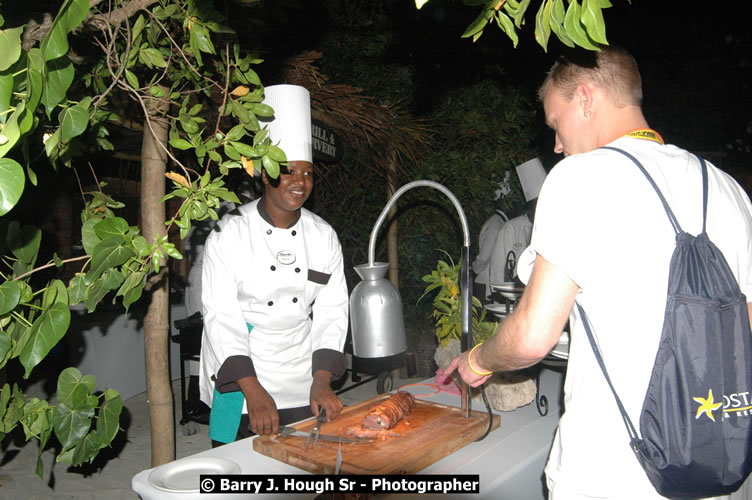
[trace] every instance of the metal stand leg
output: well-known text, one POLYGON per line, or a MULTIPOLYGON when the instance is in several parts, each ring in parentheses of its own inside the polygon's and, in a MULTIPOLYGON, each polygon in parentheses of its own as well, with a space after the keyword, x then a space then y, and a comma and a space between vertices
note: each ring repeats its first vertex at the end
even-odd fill
POLYGON ((548 411, 548 403, 547 399, 545 395, 540 395, 540 378, 542 370, 538 369, 535 380, 536 386, 536 395, 535 397, 537 410, 541 416, 547 415, 548 411))
POLYGON ((183 347, 181 343, 180 366, 180 371, 181 401, 181 414, 182 414, 180 422, 181 425, 185 424, 189 419, 187 413, 187 391, 185 383, 185 364, 187 361, 185 353, 183 351, 183 347))

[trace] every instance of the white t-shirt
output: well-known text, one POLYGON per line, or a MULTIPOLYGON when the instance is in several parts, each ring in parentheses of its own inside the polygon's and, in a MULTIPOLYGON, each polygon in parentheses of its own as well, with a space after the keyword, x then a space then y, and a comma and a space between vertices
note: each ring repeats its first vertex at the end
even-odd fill
MULTIPOLYGON (((662 329, 670 258, 675 246, 675 235, 656 192, 633 162, 615 151, 598 150, 565 158, 549 173, 539 196, 531 243, 517 264, 521 280, 528 281, 536 253, 566 273, 580 288, 577 299, 588 315, 610 377, 633 423, 638 421, 662 329)), ((555 486, 553 498, 607 498, 642 499, 659 498, 631 450, 623 420, 593 354, 580 320, 573 321, 564 394, 564 409, 545 472, 555 486)), ((675 214, 683 230, 698 235, 702 226, 702 179, 698 159, 680 148, 625 136, 610 144, 632 153, 652 176, 675 214)), ((709 184, 707 229, 710 239, 721 249, 747 298, 752 296, 752 207, 745 192, 731 177, 708 163, 709 184)))

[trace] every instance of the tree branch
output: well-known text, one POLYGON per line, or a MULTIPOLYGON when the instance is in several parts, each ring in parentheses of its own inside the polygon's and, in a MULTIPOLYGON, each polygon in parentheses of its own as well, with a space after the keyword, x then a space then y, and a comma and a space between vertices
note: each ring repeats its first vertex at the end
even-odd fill
MULTIPOLYGON (((105 14, 91 14, 84 20, 84 24, 93 26, 99 29, 103 28, 102 24, 118 25, 126 19, 130 17, 140 10, 145 9, 151 5, 158 2, 160 0, 132 0, 125 5, 112 10, 105 14)), ((89 5, 91 9, 105 0, 89 0, 89 5)))

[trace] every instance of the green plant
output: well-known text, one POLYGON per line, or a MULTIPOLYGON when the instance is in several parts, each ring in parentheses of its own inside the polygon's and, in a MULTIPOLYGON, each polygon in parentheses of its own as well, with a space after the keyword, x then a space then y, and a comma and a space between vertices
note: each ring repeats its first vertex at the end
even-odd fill
MULTIPOLYGON (((254 68, 262 60, 241 49, 236 36, 209 0, 147 0, 140 2, 91 2, 87 0, 63 0, 55 17, 44 28, 25 35, 21 20, 8 17, 16 11, 4 8, 0 14, 0 176, 0 316, 0 370, 10 362, 22 364, 25 380, 66 334, 71 320, 69 307, 82 302, 90 313, 108 296, 121 301, 125 309, 137 301, 151 279, 151 294, 165 289, 164 271, 167 258, 183 258, 166 233, 174 225, 184 238, 194 220, 217 219, 216 209, 222 200, 239 201, 223 184, 230 169, 265 170, 275 178, 286 159, 283 151, 273 145, 257 119, 274 113, 263 101, 263 86, 254 68), (56 254, 45 263, 40 252, 42 230, 24 222, 28 214, 12 209, 20 202, 27 180, 36 186, 38 168, 75 169, 87 163, 95 177, 100 151, 121 151, 128 136, 143 138, 142 173, 155 171, 157 182, 141 182, 141 196, 154 202, 142 208, 142 229, 115 214, 123 205, 104 192, 105 182, 97 182, 97 189, 81 193, 85 206, 81 214, 83 254, 63 259, 56 254), (158 199, 180 201, 177 212, 166 222, 158 199), (48 277, 65 265, 75 266, 75 276, 68 282, 48 277), (163 171, 169 156, 173 171, 165 174, 172 182, 172 191, 163 196, 163 171), (147 133, 127 134, 124 125, 147 133)), ((56 404, 26 396, 14 380, 0 388, 0 442, 21 425, 28 439, 38 439, 40 456, 49 439, 56 438, 62 447, 56 460, 78 466, 93 459, 116 436, 122 404, 119 394, 109 387, 102 396, 95 395, 96 379, 70 368, 59 375, 56 404)), ((145 325, 145 337, 161 335, 164 340, 150 345, 167 346, 167 330, 152 326, 167 323, 166 301, 154 301, 154 308, 161 307, 163 322, 156 316, 145 325)), ((166 356, 147 355, 149 379, 164 374, 162 387, 169 386, 166 356)), ((172 422, 163 421, 151 423, 169 436, 172 422)), ((37 474, 43 475, 42 462, 37 462, 37 474)), ((153 408, 161 404, 150 394, 153 408)))
MULTIPOLYGON (((612 6, 609 0, 568 0, 566 6, 564 0, 541 0, 535 17, 534 32, 537 43, 546 51, 549 39, 553 33, 564 44, 570 47, 578 46, 591 50, 597 50, 599 44, 607 45, 605 23, 602 10, 612 6)), ((487 25, 495 23, 511 40, 515 48, 520 40, 517 33, 525 22, 525 15, 532 0, 464 0, 465 4, 471 7, 480 7, 482 10, 475 20, 470 24, 462 35, 463 38, 472 38, 473 43, 479 39, 487 25)), ((415 0, 418 10, 430 0, 415 0)))
MULTIPOLYGON (((430 292, 439 289, 434 299, 432 316, 436 323, 436 334, 440 347, 445 347, 451 339, 461 340, 462 332, 462 313, 461 309, 462 299, 459 284, 459 276, 460 266, 454 263, 448 253, 444 252, 449 259, 449 263, 439 259, 436 270, 421 278, 428 284, 421 299, 430 292)), ((477 298, 472 296, 472 332, 475 343, 482 342, 493 335, 497 326, 497 322, 485 321, 486 311, 477 298)))

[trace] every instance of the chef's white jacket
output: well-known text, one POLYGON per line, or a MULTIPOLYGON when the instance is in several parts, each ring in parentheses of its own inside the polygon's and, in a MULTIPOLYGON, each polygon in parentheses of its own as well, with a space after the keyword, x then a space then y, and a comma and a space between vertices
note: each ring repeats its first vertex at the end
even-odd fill
POLYGON ((513 277, 517 276, 516 264, 522 253, 529 244, 531 239, 532 229, 532 223, 525 213, 519 216, 511 219, 503 225, 499 231, 492 255, 491 254, 489 274, 490 285, 499 284, 508 281, 505 277, 505 271, 509 257, 509 251, 514 252, 514 256, 513 261, 515 265, 513 272, 513 277))
MULTIPOLYGON (((218 375, 228 358, 249 357, 259 382, 274 399, 278 409, 308 406, 313 369, 327 368, 337 376, 344 372, 345 364, 343 351, 348 321, 348 297, 340 243, 333 228, 321 218, 306 209, 301 209, 299 219, 289 228, 276 228, 264 211, 262 198, 245 205, 225 216, 208 238, 205 247, 202 297, 204 317, 204 330, 201 352, 200 389, 202 401, 211 406, 216 381, 223 379, 218 375), (322 358, 329 362, 335 357, 340 369, 321 366, 322 358)), ((235 388, 217 388, 221 393, 235 388)))

